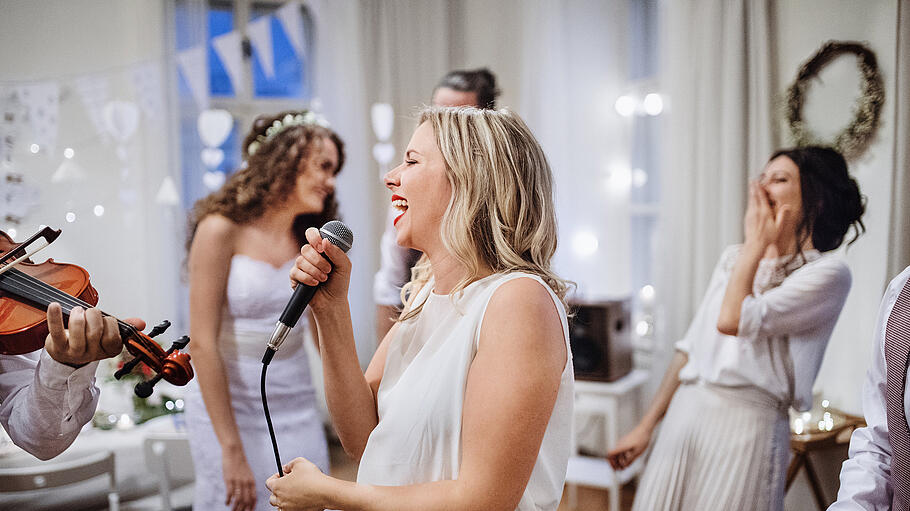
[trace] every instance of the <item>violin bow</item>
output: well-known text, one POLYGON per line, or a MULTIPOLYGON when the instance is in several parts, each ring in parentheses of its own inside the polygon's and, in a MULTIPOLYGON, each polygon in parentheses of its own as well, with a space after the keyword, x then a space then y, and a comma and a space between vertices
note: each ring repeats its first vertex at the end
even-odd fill
POLYGON ((0 256, 0 272, 2 274, 12 268, 19 263, 27 259, 48 246, 59 237, 62 231, 59 229, 54 229, 46 226, 23 242, 18 244, 15 248, 0 256), (28 253, 26 248, 40 238, 44 238, 46 243, 28 253), (24 254, 10 262, 7 262, 18 254, 24 254))

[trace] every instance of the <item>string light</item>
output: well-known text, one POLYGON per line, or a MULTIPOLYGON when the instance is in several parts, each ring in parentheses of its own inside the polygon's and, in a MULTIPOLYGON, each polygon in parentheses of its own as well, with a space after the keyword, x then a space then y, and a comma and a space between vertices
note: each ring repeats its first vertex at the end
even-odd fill
POLYGON ((656 93, 648 93, 643 100, 643 106, 645 113, 651 116, 659 115, 663 109, 663 101, 661 95, 656 93))
POLYGON ((74 156, 74 151, 72 148, 68 147, 64 149, 64 157, 68 159, 72 159, 74 156))
POLYGON ((632 185, 637 188, 641 188, 646 184, 648 180, 648 176, 647 172, 640 168, 636 168, 632 170, 632 185))
POLYGON ((30 146, 30 152, 34 154, 36 154, 40 151, 40 147, 38 144, 34 143, 33 142, 30 146))
POLYGON ((582 231, 575 234, 572 241, 572 247, 576 254, 582 257, 587 257, 593 255, 597 250, 599 246, 599 242, 597 238, 593 233, 586 231, 582 231))
POLYGON ((65 217, 66 221, 70 223, 71 223, 75 222, 76 218, 76 216, 74 212, 68 212, 65 217))
POLYGON ((615 101, 614 108, 618 114, 624 117, 631 117, 635 113, 636 105, 635 99, 629 95, 622 95, 615 101))
POLYGON ((95 216, 100 217, 104 214, 105 210, 104 206, 100 204, 94 206, 93 211, 95 215, 95 216))

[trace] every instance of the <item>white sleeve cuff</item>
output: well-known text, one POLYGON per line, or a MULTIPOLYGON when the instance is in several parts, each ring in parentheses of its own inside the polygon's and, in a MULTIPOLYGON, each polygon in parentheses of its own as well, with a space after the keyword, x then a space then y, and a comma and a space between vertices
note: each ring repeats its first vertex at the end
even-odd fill
POLYGON ((766 304, 761 300, 752 295, 749 295, 745 297, 741 306, 737 337, 741 339, 752 341, 758 338, 761 329, 762 321, 766 311, 766 304))
POLYGON ((64 391, 68 388, 81 389, 93 384, 96 370, 98 366, 97 360, 79 368, 75 368, 59 362, 53 359, 46 351, 42 350, 37 368, 37 381, 42 387, 54 390, 64 391))

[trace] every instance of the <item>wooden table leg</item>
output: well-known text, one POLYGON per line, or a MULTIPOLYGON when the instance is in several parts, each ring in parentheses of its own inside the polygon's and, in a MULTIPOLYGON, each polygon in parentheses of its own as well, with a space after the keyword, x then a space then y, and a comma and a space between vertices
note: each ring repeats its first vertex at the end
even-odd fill
POLYGON ((806 471, 809 479, 818 508, 822 511, 824 511, 828 506, 826 502, 822 488, 817 475, 807 454, 805 458, 806 471))
POLYGON ((806 455, 803 453, 795 454, 789 465, 787 472, 785 488, 785 492, 789 489, 795 479, 795 478, 806 459, 806 455))

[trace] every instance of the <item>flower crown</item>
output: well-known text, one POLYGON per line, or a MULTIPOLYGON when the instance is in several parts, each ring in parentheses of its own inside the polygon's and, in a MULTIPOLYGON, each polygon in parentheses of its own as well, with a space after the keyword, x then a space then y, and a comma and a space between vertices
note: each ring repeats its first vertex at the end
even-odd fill
POLYGON ((269 141, 283 131, 292 127, 307 125, 317 125, 326 128, 330 125, 324 117, 311 111, 306 111, 305 113, 299 114, 286 114, 283 118, 274 120, 272 124, 267 128, 264 135, 257 136, 255 140, 250 143, 247 148, 247 153, 250 157, 260 148, 261 144, 269 141))

